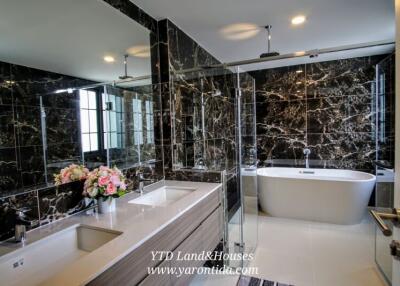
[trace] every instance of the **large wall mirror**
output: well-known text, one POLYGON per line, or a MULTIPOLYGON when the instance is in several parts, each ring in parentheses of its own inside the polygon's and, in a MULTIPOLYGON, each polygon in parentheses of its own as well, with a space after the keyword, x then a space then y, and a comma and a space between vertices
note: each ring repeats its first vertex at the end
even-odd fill
POLYGON ((18 1, 2 1, 0 13, 0 166, 0 197, 53 184, 53 175, 72 163, 83 164, 90 169, 103 165, 116 166, 121 169, 128 168, 144 162, 156 161, 154 139, 154 115, 155 89, 151 81, 152 62, 151 57, 151 31, 103 1, 95 0, 75 1, 54 0, 18 1), (141 81, 130 80, 138 77, 144 77, 141 81))

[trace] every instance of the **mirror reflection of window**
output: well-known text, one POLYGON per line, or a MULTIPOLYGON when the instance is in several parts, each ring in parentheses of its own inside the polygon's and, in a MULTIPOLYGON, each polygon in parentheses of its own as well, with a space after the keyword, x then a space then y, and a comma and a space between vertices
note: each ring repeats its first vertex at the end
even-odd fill
POLYGON ((135 145, 139 145, 143 144, 143 129, 142 108, 142 100, 138 98, 138 97, 137 93, 135 97, 132 101, 134 130, 134 143, 135 145))
POLYGON ((147 139, 147 144, 154 144, 154 133, 153 110, 153 102, 150 100, 146 100, 146 104, 145 105, 146 109, 146 113, 147 139))
POLYGON ((80 91, 79 89, 80 107, 81 137, 82 147, 83 152, 91 152, 99 150, 99 147, 98 136, 99 138, 98 129, 97 99, 96 92, 88 90, 81 89, 80 91))
POLYGON ((111 94, 102 94, 103 118, 103 129, 104 147, 105 149, 120 148, 124 148, 124 139, 125 135, 124 122, 124 110, 123 101, 122 97, 111 94))
POLYGON ((81 125, 81 134, 83 150, 84 153, 95 153, 92 155, 104 155, 106 150, 115 150, 112 156, 116 158, 121 155, 126 148, 133 144, 137 150, 138 161, 140 161, 142 153, 149 152, 150 145, 154 145, 154 123, 153 102, 152 97, 141 93, 132 93, 126 100, 122 95, 118 95, 118 90, 105 93, 98 90, 93 90, 79 89, 80 101, 81 125), (125 114, 126 104, 131 105, 127 114, 125 114), (133 130, 129 130, 129 134, 126 133, 130 126, 133 126, 133 130), (126 123, 126 115, 130 122, 126 123), (132 117, 128 116, 131 112, 132 117), (130 135, 130 138, 125 137, 130 135))

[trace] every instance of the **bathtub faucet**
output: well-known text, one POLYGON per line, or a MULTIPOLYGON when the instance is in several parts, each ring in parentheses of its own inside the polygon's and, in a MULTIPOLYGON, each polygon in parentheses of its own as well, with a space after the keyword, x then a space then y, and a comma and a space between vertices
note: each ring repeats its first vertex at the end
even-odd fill
POLYGON ((309 156, 311 152, 311 150, 307 148, 306 147, 303 151, 303 153, 305 156, 305 167, 308 168, 309 168, 309 156))

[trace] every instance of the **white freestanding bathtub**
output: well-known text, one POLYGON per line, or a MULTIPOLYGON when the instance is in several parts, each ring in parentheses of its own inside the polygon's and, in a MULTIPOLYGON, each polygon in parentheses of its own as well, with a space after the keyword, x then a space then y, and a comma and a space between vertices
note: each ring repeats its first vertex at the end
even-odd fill
POLYGON ((257 176, 260 204, 263 211, 272 216, 330 223, 341 224, 356 224, 361 221, 365 213, 370 197, 375 185, 375 176, 367 173, 347 170, 325 169, 278 168, 273 167, 271 168, 262 168, 257 170, 257 176))

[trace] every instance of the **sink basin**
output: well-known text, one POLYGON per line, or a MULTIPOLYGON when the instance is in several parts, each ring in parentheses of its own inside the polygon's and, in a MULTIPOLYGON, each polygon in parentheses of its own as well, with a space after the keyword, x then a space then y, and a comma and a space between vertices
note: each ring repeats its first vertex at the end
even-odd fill
MULTIPOLYGON (((51 235, 26 246, 15 250, 0 257, 0 276, 2 285, 38 285, 59 272, 66 266, 95 250, 118 236, 121 232, 81 225, 77 225, 51 235)), ((4 249, 8 247, 12 249, 18 245, 13 242, 4 242, 0 247, 4 249)))
POLYGON ((127 203, 133 204, 146 205, 155 206, 165 206, 177 201, 196 190, 195 188, 176 187, 168 186, 164 186, 157 189, 138 198, 132 200, 127 203))

